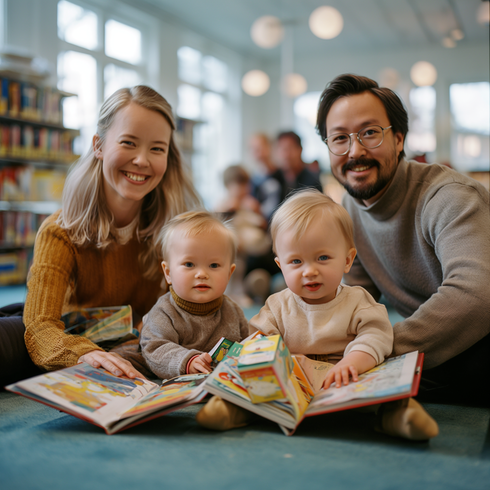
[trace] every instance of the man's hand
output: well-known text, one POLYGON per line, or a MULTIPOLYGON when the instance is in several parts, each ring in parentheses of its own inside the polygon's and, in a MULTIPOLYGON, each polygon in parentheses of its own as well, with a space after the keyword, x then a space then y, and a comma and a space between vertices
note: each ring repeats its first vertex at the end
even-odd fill
POLYGON ((113 353, 109 353, 104 351, 94 350, 83 355, 78 359, 78 363, 86 362, 95 368, 102 367, 116 376, 120 376, 125 375, 130 378, 137 378, 147 379, 133 367, 131 363, 118 355, 113 353))
POLYGON ((335 386, 339 388, 343 385, 348 385, 351 376, 354 382, 358 382, 358 375, 363 373, 376 366, 376 360, 371 355, 361 351, 355 351, 350 353, 329 370, 323 384, 323 388, 325 389, 329 388, 331 384, 335 382, 335 386))
POLYGON ((189 366, 188 370, 189 374, 203 373, 207 374, 211 372, 212 370, 211 364, 212 360, 211 356, 207 353, 203 353, 192 360, 189 366))

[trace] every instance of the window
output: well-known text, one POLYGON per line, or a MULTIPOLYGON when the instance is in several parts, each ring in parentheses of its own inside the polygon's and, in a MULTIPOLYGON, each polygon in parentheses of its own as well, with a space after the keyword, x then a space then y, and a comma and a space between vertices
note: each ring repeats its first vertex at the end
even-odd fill
POLYGON ((78 3, 61 0, 58 4, 58 36, 63 43, 62 50, 58 56, 58 88, 75 94, 79 97, 70 97, 63 100, 64 125, 82 130, 81 136, 76 149, 77 153, 82 153, 90 145, 91 139, 96 130, 98 108, 105 99, 120 88, 143 83, 148 79, 148 67, 143 61, 143 30, 136 27, 133 19, 128 19, 127 23, 122 21, 118 13, 117 21, 114 17, 117 12, 86 8, 82 2, 78 3), (104 33, 101 39, 98 33, 104 33))
MULTIPOLYGON (((436 92, 433 86, 425 86, 411 89, 409 94, 410 108, 410 128, 407 137, 407 148, 412 152, 416 154, 433 154, 436 149, 435 124, 436 92)), ((433 161, 433 155, 427 155, 427 161, 433 161)))
POLYGON ((317 110, 321 92, 309 92, 300 96, 295 100, 293 108, 295 120, 295 130, 301 138, 303 147, 302 158, 307 164, 317 160, 323 170, 329 168, 330 162, 328 148, 322 141, 315 128, 316 126, 317 110))
POLYGON ((177 50, 179 79, 183 82, 178 86, 178 98, 177 113, 179 117, 197 121, 193 130, 193 142, 191 154, 184 152, 184 156, 192 164, 193 178, 196 187, 208 207, 212 207, 221 196, 223 190, 222 179, 222 172, 225 167, 235 162, 227 161, 226 138, 226 127, 227 112, 229 100, 228 87, 228 67, 224 62, 213 56, 205 56, 198 50, 185 46, 177 50))
POLYGON ((114 64, 107 64, 104 69, 104 99, 108 98, 112 94, 117 90, 121 88, 134 86, 143 83, 140 75, 137 71, 121 67, 114 64))
POLYGON ((75 4, 63 0, 58 3, 58 37, 67 42, 91 50, 98 48, 98 31, 97 33, 98 20, 97 15, 92 11, 83 8, 75 4))
POLYGON ((490 85, 487 81, 477 83, 453 84, 450 87, 450 97, 452 133, 451 154, 451 161, 455 168, 462 171, 488 171, 488 163, 490 156, 489 146, 490 124, 490 85))
POLYGON ((58 76, 60 80, 58 86, 60 89, 79 95, 76 97, 68 97, 63 99, 63 124, 67 127, 73 128, 81 130, 81 136, 75 140, 75 153, 82 154, 86 149, 95 131, 94 129, 97 123, 97 100, 96 83, 97 69, 95 57, 75 51, 64 51, 58 55, 58 76))
POLYGON ((105 42, 106 40, 105 51, 106 55, 132 64, 138 64, 141 60, 141 32, 137 29, 113 20, 108 20, 105 25, 105 42))

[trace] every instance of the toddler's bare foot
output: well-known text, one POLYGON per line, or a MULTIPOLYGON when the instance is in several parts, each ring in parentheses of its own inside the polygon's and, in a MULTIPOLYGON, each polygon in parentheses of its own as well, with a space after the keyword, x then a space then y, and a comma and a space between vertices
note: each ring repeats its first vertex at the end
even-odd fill
POLYGON ((380 420, 376 429, 380 432, 393 436, 401 437, 412 440, 428 440, 438 435, 439 429, 436 422, 415 399, 411 398, 407 400, 402 400, 399 402, 388 403, 381 407, 379 416, 380 420))

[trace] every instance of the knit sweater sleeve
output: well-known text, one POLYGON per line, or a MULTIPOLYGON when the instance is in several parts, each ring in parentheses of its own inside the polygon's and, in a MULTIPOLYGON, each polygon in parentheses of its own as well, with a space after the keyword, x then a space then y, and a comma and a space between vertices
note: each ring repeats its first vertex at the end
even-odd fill
POLYGON ((64 325, 61 319, 63 305, 70 279, 74 272, 76 250, 65 232, 54 223, 54 218, 48 218, 48 222, 41 229, 36 238, 34 260, 30 270, 27 284, 28 290, 24 312, 24 322, 26 327, 25 340, 27 349, 31 358, 36 365, 47 370, 54 370, 77 364, 79 358, 86 353, 95 350, 103 350, 89 340, 79 336, 64 334, 64 325))
POLYGON ((422 211, 421 221, 425 240, 433 247, 442 269, 442 283, 435 293, 407 319, 394 325, 395 344, 394 351, 396 355, 415 350, 425 352, 425 366, 429 368, 437 366, 465 350, 490 333, 490 289, 487 284, 490 273, 490 220, 488 192, 476 188, 454 183, 439 190, 425 205, 422 211))
POLYGON ((344 357, 354 351, 361 351, 369 354, 376 360, 376 364, 379 364, 392 353, 394 333, 386 309, 384 305, 376 304, 373 299, 373 304, 359 308, 355 311, 348 329, 347 334, 355 336, 354 340, 349 343, 344 352, 344 357))
POLYGON ((167 299, 169 293, 158 300, 157 304, 153 307, 145 318, 141 334, 140 341, 143 356, 152 372, 162 379, 168 379, 186 373, 187 362, 194 356, 201 354, 201 351, 194 349, 189 349, 180 345, 181 341, 176 323, 177 317, 171 314, 171 308, 167 299))

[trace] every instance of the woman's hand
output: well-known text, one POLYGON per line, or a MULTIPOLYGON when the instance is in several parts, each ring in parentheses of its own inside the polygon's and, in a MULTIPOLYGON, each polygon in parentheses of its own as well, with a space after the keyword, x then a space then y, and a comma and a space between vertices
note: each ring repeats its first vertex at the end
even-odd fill
POLYGON ((86 362, 95 368, 102 367, 116 376, 120 376, 125 375, 130 378, 137 378, 147 379, 134 368, 130 362, 116 354, 98 350, 94 350, 83 355, 78 359, 78 363, 86 362))

